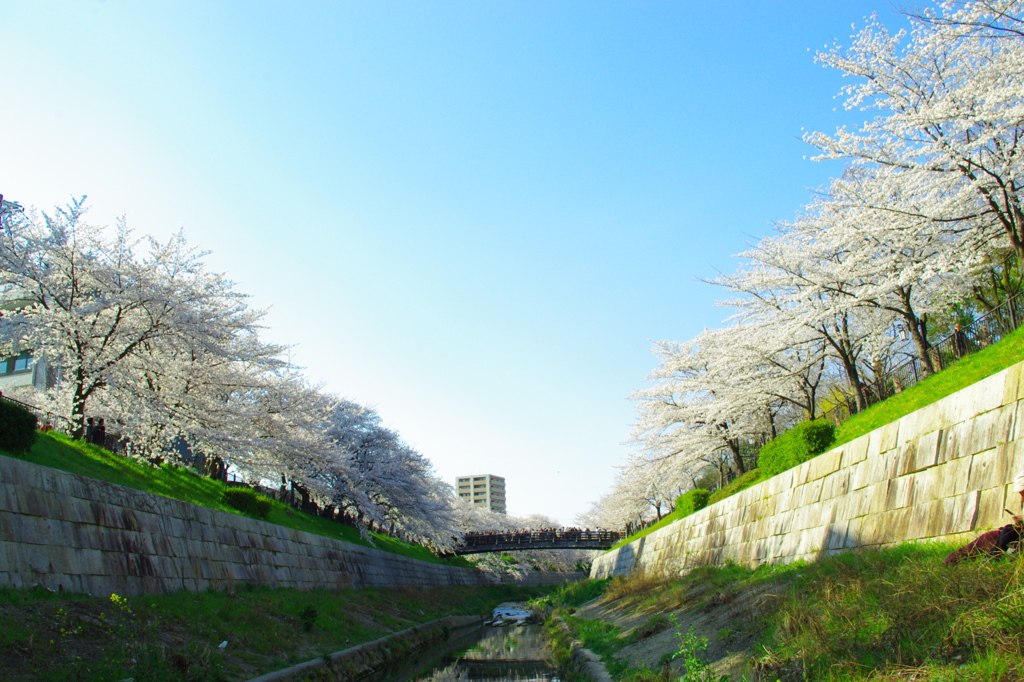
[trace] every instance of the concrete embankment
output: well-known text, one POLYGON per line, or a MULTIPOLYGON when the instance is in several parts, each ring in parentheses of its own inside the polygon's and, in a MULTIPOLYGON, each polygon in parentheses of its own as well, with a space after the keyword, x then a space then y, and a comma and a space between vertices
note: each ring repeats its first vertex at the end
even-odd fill
POLYGON ((692 567, 731 561, 750 566, 812 559, 853 548, 886 546, 906 541, 953 539, 1008 522, 1003 508, 1019 509, 1019 499, 1010 491, 1014 475, 1024 468, 1024 363, 1020 363, 768 480, 595 559, 591 572, 592 579, 626 574, 638 568, 657 573, 677 573, 692 567))
POLYGON ((253 678, 248 682, 280 682, 299 678, 322 668, 328 668, 336 679, 357 679, 387 667, 424 648, 445 641, 456 630, 477 626, 484 620, 481 616, 451 616, 409 628, 387 636, 284 669, 253 678))
MULTIPOLYGON (((495 579, 474 569, 426 562, 148 493, 0 455, 0 585, 19 587, 42 586, 52 590, 68 590, 100 596, 230 589, 247 584, 301 589, 418 586, 468 586, 493 584, 495 579)), ((529 572, 517 583, 528 585, 550 584, 583 577, 579 574, 529 572)))

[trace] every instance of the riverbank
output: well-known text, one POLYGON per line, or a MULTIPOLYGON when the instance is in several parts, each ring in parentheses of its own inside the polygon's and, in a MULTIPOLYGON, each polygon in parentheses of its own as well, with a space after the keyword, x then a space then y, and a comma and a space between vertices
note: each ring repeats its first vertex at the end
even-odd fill
POLYGON ((995 561, 969 561, 948 568, 941 563, 950 545, 905 545, 884 550, 852 552, 811 563, 748 570, 737 566, 695 569, 683 577, 666 578, 636 574, 629 577, 581 583, 547 597, 552 612, 563 616, 574 637, 601 657, 614 680, 653 682, 664 679, 729 680, 833 681, 890 680, 985 680, 993 682, 1017 682, 1024 677, 1024 560, 1010 557, 995 561), (691 659, 693 676, 686 677, 685 659, 691 659))
POLYGON ((134 678, 135 682, 245 680, 449 615, 486 615, 499 602, 528 600, 549 593, 553 587, 489 586, 465 587, 338 590, 239 589, 235 591, 101 598, 41 590, 0 589, 0 666, 5 680, 98 682, 134 678))

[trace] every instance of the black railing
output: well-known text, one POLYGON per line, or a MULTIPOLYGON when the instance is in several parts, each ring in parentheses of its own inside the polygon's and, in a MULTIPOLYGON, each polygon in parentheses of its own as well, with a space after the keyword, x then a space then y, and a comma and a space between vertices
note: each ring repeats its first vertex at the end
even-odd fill
POLYGON ((623 533, 617 531, 595 530, 584 530, 573 528, 560 528, 558 529, 465 533, 462 545, 453 551, 457 554, 463 554, 493 551, 507 551, 549 549, 608 549, 623 537, 623 533))
POLYGON ((37 420, 37 428, 48 430, 55 430, 68 435, 72 435, 76 429, 75 424, 67 418, 57 414, 43 410, 35 406, 10 397, 5 395, 0 395, 0 399, 23 407, 35 416, 37 420))
MULTIPOLYGON (((959 360, 997 342, 1021 326, 1024 321, 1021 308, 1024 304, 1024 292, 1019 292, 965 326, 957 325, 953 332, 930 346, 926 352, 934 372, 938 372, 959 360)), ((868 406, 886 399, 917 383, 928 375, 924 362, 917 354, 865 385, 865 398, 868 406)), ((837 425, 856 413, 851 395, 844 401, 824 412, 824 417, 837 425)))

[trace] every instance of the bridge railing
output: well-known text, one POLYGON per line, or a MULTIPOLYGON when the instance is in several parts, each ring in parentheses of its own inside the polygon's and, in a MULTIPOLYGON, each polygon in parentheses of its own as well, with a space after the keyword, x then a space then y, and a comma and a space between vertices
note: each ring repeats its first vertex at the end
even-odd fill
POLYGON ((609 543, 613 544, 623 537, 622 533, 617 531, 564 529, 552 529, 548 530, 532 530, 499 532, 469 533, 465 534, 463 546, 470 547, 504 545, 518 545, 549 544, 559 542, 582 543, 609 543))

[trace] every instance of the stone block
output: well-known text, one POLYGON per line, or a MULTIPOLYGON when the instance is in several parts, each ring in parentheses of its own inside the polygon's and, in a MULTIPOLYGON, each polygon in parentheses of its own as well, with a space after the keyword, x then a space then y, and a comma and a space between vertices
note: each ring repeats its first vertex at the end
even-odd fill
POLYGON ((863 545, 861 529, 862 518, 848 520, 846 527, 846 536, 844 548, 849 549, 859 547, 863 545))
POLYGON ((965 533, 975 529, 979 511, 980 491, 974 491, 951 498, 951 533, 965 533))
POLYGON ((948 399, 943 399, 922 408, 915 412, 915 427, 919 433, 927 433, 933 431, 946 429, 958 422, 948 412, 945 401, 948 399))
POLYGON ((823 544, 823 550, 837 550, 842 549, 846 546, 848 523, 847 521, 837 521, 828 527, 823 544))
POLYGON ((869 507, 872 495, 870 488, 862 488, 844 498, 844 507, 840 510, 844 518, 857 518, 865 515, 869 513, 869 507))
POLYGON ((980 490, 1002 485, 1013 478, 1008 469, 1009 459, 1006 452, 1011 445, 1004 444, 987 451, 975 454, 972 458, 967 490, 980 490))
POLYGON ((976 523, 976 529, 986 530, 1002 526, 1009 522, 1009 517, 1003 509, 1010 508, 1007 504, 1005 485, 979 490, 978 517, 976 523))
POLYGON ((842 459, 842 450, 830 450, 815 457, 808 461, 808 477, 811 481, 820 479, 839 470, 842 459))
POLYGON ((939 498, 951 497, 965 493, 968 487, 972 458, 967 456, 957 459, 948 461, 933 468, 937 473, 934 486, 934 495, 939 498))
POLYGON ((881 437, 879 443, 879 455, 888 452, 898 447, 899 420, 886 425, 881 428, 881 437))
POLYGON ((909 537, 908 533, 913 519, 913 513, 911 508, 907 507, 885 511, 885 529, 886 537, 884 542, 888 542, 899 543, 904 541, 909 537))
POLYGON ((911 476, 902 476, 902 477, 891 480, 888 487, 886 506, 887 510, 899 509, 910 506, 912 503, 915 477, 911 476))
POLYGON ((1019 363, 1010 367, 1003 371, 1004 374, 1002 404, 1007 405, 1017 402, 1020 398, 1021 365, 1019 363))
POLYGON ((1017 473, 1024 471, 1024 438, 1007 444, 1003 452, 1006 459, 1007 475, 1007 482, 1012 482, 1017 473))
POLYGON ((866 459, 851 466, 849 470, 850 474, 850 491, 856 491, 865 488, 869 485, 870 471, 872 459, 866 459))
POLYGON ((913 458, 906 473, 913 473, 935 465, 938 461, 940 446, 944 438, 945 431, 940 429, 923 435, 918 438, 914 442, 913 458))
POLYGON ((935 501, 930 504, 934 506, 934 513, 928 518, 924 537, 940 537, 952 534, 956 526, 956 520, 954 515, 955 499, 951 497, 947 497, 935 501))
POLYGON ((46 517, 50 517, 50 511, 47 502, 48 497, 46 493, 38 488, 16 485, 15 493, 17 500, 17 506, 16 510, 19 514, 46 517))
POLYGON ((882 429, 876 429, 865 435, 868 437, 867 460, 869 461, 877 457, 883 453, 882 444, 883 433, 882 429))
POLYGON ((890 481, 885 480, 872 485, 867 490, 866 514, 870 516, 881 514, 887 510, 888 505, 890 481))
POLYGON ((791 487, 779 492, 775 497, 775 507, 776 513, 783 513, 792 509, 793 488, 791 487))
POLYGON ((763 518, 773 515, 776 511, 776 497, 769 497, 762 500, 754 507, 754 522, 758 521, 763 518))
POLYGON ((1015 409, 1013 427, 1011 431, 1009 439, 1012 440, 1018 440, 1024 438, 1024 400, 1021 400, 1014 404, 1014 411, 1015 409))
POLYGON ((10 481, 20 488, 30 488, 36 490, 42 489, 44 477, 49 471, 47 467, 24 461, 15 459, 11 461, 10 475, 11 475, 10 481))
POLYGON ((824 482, 821 478, 809 481, 801 487, 802 492, 801 499, 801 506, 805 506, 815 504, 820 502, 821 492, 824 482))
POLYGON ((789 470, 791 477, 791 485, 795 488, 807 483, 809 479, 808 474, 809 474, 808 463, 805 462, 789 470))
POLYGON ((942 430, 936 462, 941 463, 955 459, 971 454, 971 433, 973 426, 973 420, 955 423, 942 430))
POLYGON ((1009 442, 1016 413, 1015 405, 1007 405, 982 414, 974 418, 970 445, 966 454, 972 454, 993 448, 1000 444, 1009 442))
POLYGON ((914 474, 914 484, 912 494, 912 504, 916 506, 930 502, 941 497, 940 491, 940 487, 942 483, 940 479, 940 467, 933 467, 914 474))
POLYGON ((849 470, 840 470, 823 478, 822 490, 820 500, 828 500, 845 496, 850 491, 850 482, 851 474, 849 470))
POLYGON ((0 511, 13 512, 17 512, 20 507, 15 485, 7 483, 0 483, 0 511))
POLYGON ((854 465, 866 459, 867 455, 867 451, 870 443, 870 433, 865 435, 843 445, 842 450, 841 469, 848 469, 854 465))
POLYGON ((913 472, 915 470, 914 465, 917 447, 917 441, 913 440, 901 445, 898 449, 890 453, 891 461, 890 470, 893 477, 903 476, 913 472))
POLYGON ((49 519, 44 517, 21 514, 4 514, 5 518, 4 529, 5 534, 9 534, 11 541, 22 544, 39 545, 45 545, 49 543, 49 519))

